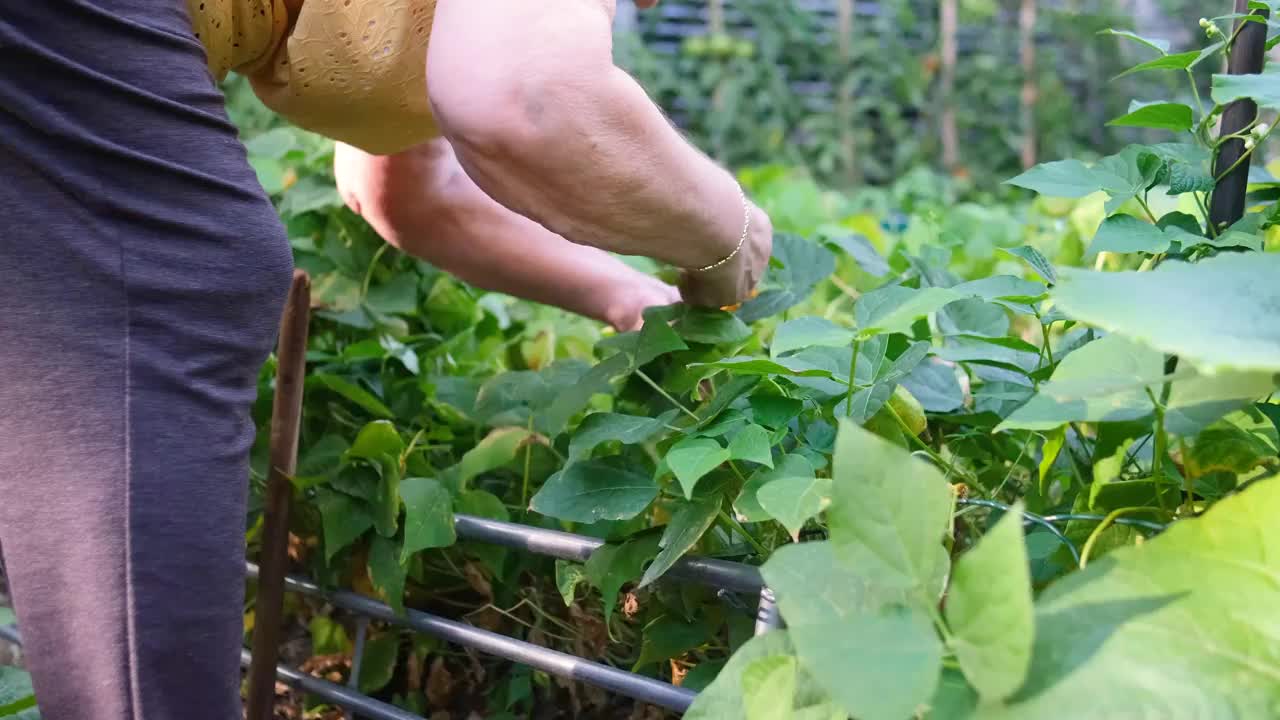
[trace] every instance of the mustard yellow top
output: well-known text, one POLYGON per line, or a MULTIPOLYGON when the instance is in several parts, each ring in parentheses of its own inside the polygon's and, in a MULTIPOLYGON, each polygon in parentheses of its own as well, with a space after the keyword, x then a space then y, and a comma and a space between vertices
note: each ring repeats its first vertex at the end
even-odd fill
POLYGON ((297 126, 376 154, 392 154, 439 135, 427 98, 426 55, 437 0, 186 0, 195 33, 205 46, 210 70, 219 82, 230 70, 245 75, 264 104, 297 126))

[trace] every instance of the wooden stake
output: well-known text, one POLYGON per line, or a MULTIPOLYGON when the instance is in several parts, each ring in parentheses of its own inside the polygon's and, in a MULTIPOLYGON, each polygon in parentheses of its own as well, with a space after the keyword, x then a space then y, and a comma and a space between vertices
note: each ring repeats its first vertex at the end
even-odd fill
POLYGON ((1028 169, 1037 163, 1038 149, 1037 127, 1035 111, 1038 100, 1038 87, 1036 75, 1036 59, 1035 28, 1037 17, 1037 0, 1022 0, 1019 16, 1020 42, 1020 62, 1023 75, 1023 83, 1021 95, 1021 125, 1024 136, 1021 157, 1023 168, 1028 169))
POLYGON ((942 109, 940 126, 943 160, 944 166, 949 173, 956 173, 959 165, 958 134, 954 103, 956 65, 958 61, 957 38, 957 0, 942 0, 940 8, 940 62, 942 109))
POLYGON ((260 570, 256 603, 246 714, 247 720, 270 720, 273 714, 276 674, 282 626, 284 583, 288 561, 289 509, 292 492, 291 477, 295 474, 301 419, 310 308, 310 284, 308 275, 303 270, 295 270, 282 320, 277 355, 277 371, 270 436, 268 475, 259 563, 260 570))

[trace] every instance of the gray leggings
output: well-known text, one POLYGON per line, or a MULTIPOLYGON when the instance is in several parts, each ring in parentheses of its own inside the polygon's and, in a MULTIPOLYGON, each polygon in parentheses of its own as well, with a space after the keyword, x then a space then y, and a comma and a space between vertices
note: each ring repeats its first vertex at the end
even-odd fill
POLYGON ((227 720, 240 717, 237 657, 241 645, 247 455, 254 435, 249 413, 258 371, 272 344, 292 266, 288 242, 250 167, 187 22, 183 0, 0 0, 0 541, 40 706, 45 720, 227 720))

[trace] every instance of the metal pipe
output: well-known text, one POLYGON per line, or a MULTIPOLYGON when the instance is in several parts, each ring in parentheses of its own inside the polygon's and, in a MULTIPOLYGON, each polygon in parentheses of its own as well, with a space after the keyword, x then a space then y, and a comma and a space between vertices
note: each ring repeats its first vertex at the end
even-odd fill
MULTIPOLYGON (((323 599, 337 607, 395 625, 401 626, 559 676, 583 682, 628 697, 677 712, 685 712, 697 694, 690 690, 560 652, 411 609, 402 616, 386 605, 349 591, 326 591, 313 583, 288 576, 285 583, 288 590, 323 599)), ((257 568, 248 563, 249 576, 257 575, 257 568)))
POLYGON ((763 635, 772 630, 781 628, 783 624, 779 609, 777 605, 775 596, 772 590, 767 587, 761 590, 757 612, 754 633, 757 636, 763 635))
POLYGON ((256 620, 252 640, 252 661, 249 669, 246 708, 246 720, 269 720, 273 715, 275 677, 283 618, 283 580, 288 565, 289 513, 293 490, 291 476, 295 473, 301 420, 310 309, 310 279, 304 270, 295 270, 281 322, 278 344, 278 366, 275 382, 269 446, 269 465, 260 551, 261 576, 255 603, 256 620))
MULTIPOLYGON (((363 616, 358 616, 356 620, 356 636, 353 649, 351 672, 347 685, 352 691, 359 691, 359 681, 363 661, 369 623, 369 619, 363 616)), ((353 713, 348 713, 349 720, 359 720, 353 713)))
MULTIPOLYGON (((593 552, 606 543, 602 540, 559 531, 525 526, 460 514, 455 516, 455 528, 459 538, 492 544, 568 561, 585 562, 593 552)), ((687 557, 678 561, 667 574, 674 578, 745 593, 758 594, 764 585, 758 568, 750 565, 708 558, 687 557)))
MULTIPOLYGON (((276 668, 276 678, 290 686, 328 702, 355 712, 370 720, 422 720, 421 717, 384 702, 368 697, 346 687, 313 677, 294 669, 281 665, 276 668)), ((246 649, 241 652, 241 667, 249 667, 252 661, 252 654, 246 649)))

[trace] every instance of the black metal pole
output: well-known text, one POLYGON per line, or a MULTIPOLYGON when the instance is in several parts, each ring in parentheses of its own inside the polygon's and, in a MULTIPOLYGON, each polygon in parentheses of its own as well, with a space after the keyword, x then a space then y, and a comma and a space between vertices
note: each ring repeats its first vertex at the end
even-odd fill
MULTIPOLYGON (((459 514, 454 517, 457 537, 575 562, 585 562, 594 551, 605 544, 602 540, 573 534, 459 514)), ((673 578, 738 592, 758 594, 764 586, 758 567, 710 558, 686 557, 678 561, 668 573, 673 578)))
MULTIPOLYGON (((327 591, 308 581, 290 577, 285 580, 286 590, 323 599, 337 607, 499 657, 561 677, 580 681, 631 698, 677 712, 685 712, 696 696, 694 692, 674 685, 477 628, 473 626, 410 609, 402 616, 390 607, 353 592, 343 591, 327 591)), ((250 563, 247 568, 251 576, 257 574, 257 568, 250 563)))
MULTIPOLYGON (((1232 138, 1221 146, 1214 169, 1214 177, 1221 177, 1213 193, 1210 215, 1211 223, 1218 231, 1240 220, 1244 215, 1251 158, 1240 161, 1246 152, 1244 140, 1232 138)), ((1240 19, 1238 23, 1243 23, 1229 52, 1228 74, 1261 74, 1264 65, 1267 24, 1240 19)), ((1251 125, 1257 119, 1258 111, 1256 103, 1250 99, 1240 99, 1225 107, 1221 122, 1221 135, 1225 136, 1237 133, 1251 125)), ((1235 0, 1235 13, 1249 13, 1248 0, 1235 0)), ((1264 9, 1253 12, 1265 18, 1270 14, 1264 9)))
MULTIPOLYGON (((350 688, 317 678, 285 666, 278 666, 275 670, 275 678, 295 688, 328 702, 359 714, 369 720, 423 720, 420 716, 401 709, 395 706, 366 696, 350 688)), ((248 667, 253 659, 249 650, 242 650, 241 663, 242 667, 248 667)))

